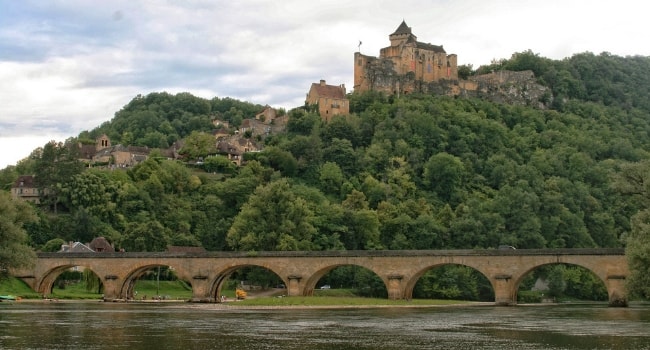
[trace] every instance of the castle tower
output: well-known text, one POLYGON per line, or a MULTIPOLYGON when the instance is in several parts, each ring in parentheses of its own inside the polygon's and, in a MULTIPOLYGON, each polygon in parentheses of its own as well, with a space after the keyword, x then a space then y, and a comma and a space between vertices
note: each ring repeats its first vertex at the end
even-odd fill
POLYGON ((389 39, 391 43, 391 46, 398 46, 406 42, 412 38, 413 41, 417 41, 417 36, 413 35, 410 27, 408 27, 404 20, 398 27, 395 32, 389 35, 389 39))
POLYGON ((111 147, 111 143, 109 138, 106 134, 102 134, 101 136, 96 139, 96 151, 98 151, 106 148, 111 147))

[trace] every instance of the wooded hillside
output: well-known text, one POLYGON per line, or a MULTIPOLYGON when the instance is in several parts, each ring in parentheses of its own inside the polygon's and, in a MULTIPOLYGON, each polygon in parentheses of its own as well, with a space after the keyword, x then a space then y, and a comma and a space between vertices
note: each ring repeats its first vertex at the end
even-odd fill
MULTIPOLYGON (((395 98, 372 93, 350 95, 352 116, 323 123, 318 115, 299 107, 290 111, 286 133, 272 135, 264 140, 264 151, 248 159, 247 165, 234 171, 210 172, 154 157, 128 170, 87 169, 76 165, 71 149, 64 143, 47 145, 13 167, 2 170, 0 177, 6 189, 19 174, 37 174, 50 189, 49 198, 39 208, 40 222, 27 225, 32 246, 46 250, 48 241, 57 239, 87 242, 101 235, 128 251, 162 251, 169 245, 200 245, 209 250, 427 249, 452 248, 494 248, 502 244, 523 248, 564 247, 621 247, 630 228, 630 217, 641 209, 643 203, 620 192, 611 184, 624 166, 648 159, 650 144, 650 58, 581 54, 557 62, 526 51, 487 67, 480 67, 477 72, 499 69, 533 70, 541 83, 553 89, 549 110, 497 104, 483 100, 417 95, 395 98)), ((210 120, 217 118, 237 125, 261 110, 262 106, 227 98, 207 100, 187 94, 153 93, 135 98, 107 122, 68 141, 85 143, 105 133, 116 143, 163 148, 198 131, 209 132, 215 127, 210 120)))

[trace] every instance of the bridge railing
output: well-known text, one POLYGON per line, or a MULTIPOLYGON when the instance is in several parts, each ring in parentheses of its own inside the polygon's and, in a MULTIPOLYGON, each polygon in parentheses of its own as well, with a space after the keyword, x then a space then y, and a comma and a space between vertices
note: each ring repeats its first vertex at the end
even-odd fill
POLYGON ((562 255, 625 255, 625 250, 621 248, 565 248, 561 249, 484 249, 450 250, 358 250, 336 251, 252 251, 242 252, 220 251, 192 252, 132 252, 72 253, 37 253, 38 258, 59 258, 63 257, 88 258, 183 258, 191 257, 200 258, 235 258, 258 257, 388 257, 423 256, 517 256, 562 255))

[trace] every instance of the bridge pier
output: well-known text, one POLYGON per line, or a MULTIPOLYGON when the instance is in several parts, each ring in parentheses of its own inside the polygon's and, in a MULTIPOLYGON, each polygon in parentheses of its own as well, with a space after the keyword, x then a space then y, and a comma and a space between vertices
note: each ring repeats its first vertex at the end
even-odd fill
POLYGON ((405 295, 404 288, 403 283, 402 283, 404 276, 400 275, 389 275, 388 278, 387 290, 388 294, 388 298, 391 300, 397 300, 404 299, 404 293, 405 295))
POLYGON ((609 300, 609 307, 627 307, 628 305, 627 294, 625 284, 625 276, 619 275, 609 275, 605 281, 608 292, 609 300))
POLYGON ((291 275, 287 277, 287 278, 289 282, 286 287, 287 287, 287 295, 290 296, 300 296, 304 295, 304 291, 303 290, 304 286, 301 286, 301 281, 302 277, 297 275, 291 275))
POLYGON ((493 282, 495 297, 495 305, 502 306, 509 306, 516 305, 515 293, 514 288, 514 284, 511 275, 501 274, 493 277, 493 282))
POLYGON ((103 292, 104 290, 103 299, 105 301, 115 301, 119 300, 126 299, 126 296, 120 295, 122 285, 124 281, 116 275, 105 275, 102 282, 103 284, 103 292))
POLYGON ((189 302, 204 302, 202 303, 216 302, 218 297, 209 294, 211 293, 209 284, 209 280, 208 276, 199 274, 193 276, 191 284, 192 290, 192 297, 189 302))

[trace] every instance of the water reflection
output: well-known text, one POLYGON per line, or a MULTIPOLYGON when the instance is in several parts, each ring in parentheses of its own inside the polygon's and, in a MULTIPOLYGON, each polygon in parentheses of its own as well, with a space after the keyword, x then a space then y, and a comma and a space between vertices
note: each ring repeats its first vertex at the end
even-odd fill
POLYGON ((119 349, 142 350, 179 349, 471 349, 650 349, 650 335, 647 331, 650 321, 650 307, 634 307, 619 309, 594 306, 474 307, 446 307, 419 309, 393 308, 324 310, 234 310, 215 305, 165 304, 67 303, 44 304, 36 303, 1 303, 0 308, 0 349, 119 349))

